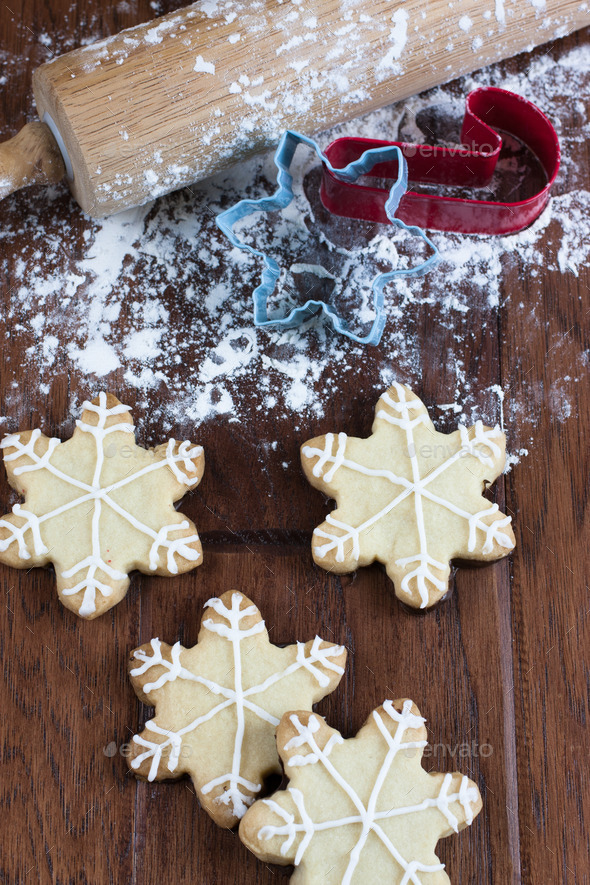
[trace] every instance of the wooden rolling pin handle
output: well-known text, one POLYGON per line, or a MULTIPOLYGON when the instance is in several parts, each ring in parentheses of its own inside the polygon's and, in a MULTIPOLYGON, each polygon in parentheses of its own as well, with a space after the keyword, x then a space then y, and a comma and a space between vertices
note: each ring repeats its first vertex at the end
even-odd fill
POLYGON ((44 123, 32 122, 25 125, 16 136, 0 145, 0 199, 20 189, 33 184, 58 182, 64 177, 66 170, 59 147, 49 127, 44 123))

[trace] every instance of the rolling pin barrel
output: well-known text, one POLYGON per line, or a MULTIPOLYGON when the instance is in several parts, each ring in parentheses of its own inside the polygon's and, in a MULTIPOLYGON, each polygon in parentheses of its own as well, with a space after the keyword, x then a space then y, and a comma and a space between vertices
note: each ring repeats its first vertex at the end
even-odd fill
POLYGON ((304 4, 268 0, 252 6, 247 0, 203 1, 62 56, 36 69, 32 80, 40 117, 49 124, 64 156, 73 194, 86 212, 99 217, 139 204, 210 175, 254 153, 276 144, 283 130, 290 128, 311 134, 523 50, 590 23, 590 7, 575 0, 540 0, 515 3, 469 0, 452 10, 446 0, 409 0, 396 6, 388 0, 309 0, 304 4))

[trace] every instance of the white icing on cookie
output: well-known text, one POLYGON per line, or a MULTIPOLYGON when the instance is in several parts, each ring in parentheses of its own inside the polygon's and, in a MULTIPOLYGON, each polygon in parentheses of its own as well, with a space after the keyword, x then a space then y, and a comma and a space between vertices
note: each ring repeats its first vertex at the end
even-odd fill
POLYGON ((232 676, 234 685, 230 688, 191 672, 180 663, 181 648, 178 642, 171 649, 171 661, 164 659, 161 652, 161 642, 157 639, 151 639, 152 656, 140 649, 136 650, 135 657, 142 665, 129 671, 131 676, 141 676, 151 668, 157 666, 166 668, 156 681, 143 685, 143 691, 147 694, 159 690, 167 683, 182 679, 197 682, 224 699, 210 711, 198 717, 176 732, 162 729, 152 720, 146 722, 146 728, 166 737, 162 744, 135 734, 133 740, 147 750, 131 760, 131 765, 135 770, 147 759, 152 759, 147 780, 155 780, 163 751, 170 747, 170 753, 167 766, 170 772, 176 771, 183 737, 228 708, 235 708, 236 726, 231 771, 220 775, 203 786, 200 791, 206 795, 217 786, 228 783, 227 789, 214 801, 230 806, 237 818, 241 818, 254 800, 253 796, 243 792, 241 786, 254 793, 261 791, 261 784, 252 782, 241 776, 242 754, 245 731, 245 709, 275 727, 280 721, 253 700, 275 684, 301 669, 307 670, 322 688, 327 687, 330 680, 320 667, 342 675, 345 670, 333 660, 343 654, 344 649, 340 646, 321 647, 322 640, 316 636, 307 655, 304 643, 297 643, 296 660, 282 671, 273 674, 259 684, 247 688, 243 687, 241 644, 243 640, 261 633, 266 629, 263 619, 248 628, 240 626, 243 620, 259 613, 254 604, 241 609, 244 596, 234 591, 230 609, 219 598, 213 598, 204 604, 224 619, 223 624, 208 618, 203 621, 204 628, 232 644, 233 660, 232 676))
POLYGON ((449 565, 438 561, 429 554, 423 504, 425 498, 468 522, 468 553, 476 552, 479 540, 481 552, 486 555, 491 552, 495 543, 509 551, 514 545, 511 537, 501 530, 512 521, 508 516, 488 523, 487 519, 498 511, 498 505, 494 504, 474 514, 435 493, 428 486, 460 459, 471 455, 487 466, 493 466, 492 455, 498 457, 502 450, 495 440, 502 437, 501 428, 484 429, 481 420, 476 423, 472 440, 466 427, 459 425, 461 447, 425 476, 421 476, 414 430, 419 425, 429 425, 428 413, 420 399, 407 400, 405 387, 397 383, 393 383, 400 402, 392 399, 387 392, 379 400, 388 408, 378 408, 376 416, 405 431, 408 457, 411 465, 412 479, 397 475, 389 469, 369 468, 345 456, 347 434, 338 433, 338 446, 334 454, 334 434, 327 433, 323 449, 303 445, 302 452, 306 458, 317 458, 312 470, 313 476, 320 477, 328 464, 329 468, 323 475, 323 481, 330 485, 341 466, 368 477, 383 478, 399 489, 389 502, 360 525, 355 527, 328 515, 324 521, 339 531, 331 532, 319 527, 314 530, 314 537, 324 539, 328 542, 315 547, 315 555, 321 560, 334 550, 336 562, 344 562, 346 555, 358 562, 360 555, 361 536, 395 509, 399 504, 412 494, 419 542, 417 551, 411 555, 397 559, 394 564, 404 569, 411 565, 416 566, 402 577, 401 589, 411 593, 410 582, 415 578, 422 608, 429 602, 428 582, 442 592, 446 586, 446 581, 432 569, 446 571, 449 565))
POLYGON ((133 424, 123 422, 106 425, 108 419, 129 412, 131 408, 121 403, 107 409, 107 395, 101 391, 98 404, 85 401, 82 408, 97 415, 97 425, 92 425, 79 419, 76 423, 79 430, 92 436, 95 441, 95 462, 92 480, 89 484, 67 474, 52 463, 51 457, 61 443, 58 439, 49 439, 47 451, 41 456, 34 450, 41 437, 41 432, 35 428, 26 444, 21 443, 21 434, 8 435, 0 443, 0 448, 6 451, 4 458, 8 463, 26 455, 32 463, 17 467, 13 472, 18 475, 44 470, 83 493, 78 497, 39 516, 17 504, 12 509, 13 514, 26 520, 22 526, 16 526, 4 519, 0 520, 0 526, 7 529, 9 533, 0 543, 0 551, 5 552, 11 544, 17 542, 20 559, 29 559, 31 555, 25 536, 30 531, 34 556, 42 556, 49 552, 42 539, 41 528, 43 524, 87 502, 92 502, 91 535, 91 553, 62 573, 62 577, 69 578, 81 573, 81 579, 75 586, 61 590, 64 596, 83 594, 77 612, 83 617, 96 612, 96 595, 111 596, 113 589, 98 578, 100 572, 117 581, 126 579, 128 575, 106 563, 101 551, 100 521, 103 505, 111 509, 137 530, 153 540, 149 555, 149 567, 153 570, 157 569, 161 549, 166 550, 168 571, 176 575, 179 570, 174 556, 179 555, 190 561, 197 561, 202 555, 190 545, 199 540, 197 534, 171 539, 168 534, 189 528, 189 521, 167 525, 155 531, 111 497, 112 492, 122 488, 148 474, 165 468, 170 469, 180 483, 191 488, 199 479, 188 475, 197 471, 191 459, 202 455, 202 448, 186 441, 180 444, 175 454, 176 441, 172 439, 168 442, 165 460, 159 460, 105 487, 101 486, 101 476, 105 455, 105 439, 114 432, 134 433, 133 424))
POLYGON ((368 801, 364 804, 357 792, 331 761, 330 756, 335 746, 344 742, 339 733, 333 734, 322 750, 314 737, 320 729, 320 720, 312 714, 305 726, 294 713, 289 718, 298 733, 285 744, 285 751, 297 747, 306 748, 309 752, 289 758, 287 766, 298 767, 309 764, 321 764, 330 777, 350 800, 357 812, 348 816, 315 822, 306 809, 302 792, 294 787, 287 787, 298 814, 299 820, 271 798, 262 800, 284 823, 277 825, 264 825, 258 832, 258 839, 269 840, 277 836, 284 838, 279 851, 285 857, 297 837, 303 834, 294 859, 294 865, 298 867, 315 833, 354 825, 356 833, 360 824, 361 830, 351 851, 345 873, 341 881, 342 885, 350 885, 370 832, 377 836, 395 861, 404 871, 401 885, 420 885, 421 881, 417 874, 421 872, 431 873, 443 870, 444 864, 429 865, 406 860, 379 824, 383 820, 414 815, 435 807, 444 817, 453 830, 458 831, 459 822, 451 806, 459 802, 464 811, 467 824, 473 821, 472 805, 480 799, 477 789, 469 786, 468 778, 462 777, 459 792, 449 793, 453 778, 451 774, 445 775, 437 796, 404 806, 378 810, 379 796, 399 751, 425 748, 427 741, 403 740, 407 730, 421 728, 425 720, 411 712, 412 701, 406 700, 400 713, 389 700, 383 704, 383 713, 398 724, 393 737, 379 711, 373 711, 373 718, 387 747, 387 751, 377 772, 368 801))

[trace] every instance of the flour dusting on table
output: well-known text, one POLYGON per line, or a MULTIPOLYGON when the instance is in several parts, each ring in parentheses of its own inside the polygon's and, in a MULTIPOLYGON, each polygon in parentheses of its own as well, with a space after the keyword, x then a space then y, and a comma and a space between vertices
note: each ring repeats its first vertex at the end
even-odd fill
MULTIPOLYGON (((165 431, 214 419, 243 422, 252 411, 268 412, 291 427, 304 412, 321 418, 327 401, 347 388, 347 378, 365 352, 371 368, 365 386, 370 400, 393 380, 417 382, 429 365, 424 339, 415 328, 428 310, 435 326, 449 341, 444 369, 449 394, 434 415, 445 427, 477 418, 519 426, 518 438, 509 435, 510 465, 528 452, 540 402, 558 423, 574 416, 568 394, 587 371, 588 353, 574 353, 560 333, 547 329, 548 348, 563 352, 564 378, 547 391, 531 377, 530 397, 517 402, 511 389, 482 388, 474 365, 465 365, 468 327, 461 318, 474 313, 485 334, 498 335, 499 308, 509 299, 524 312, 532 329, 543 322, 540 305, 505 287, 507 277, 529 287, 546 274, 567 275, 572 281, 572 298, 582 297, 575 284, 587 265, 590 251, 590 193, 577 188, 590 128, 584 96, 589 94, 590 46, 580 46, 559 59, 537 52, 527 72, 509 75, 501 64, 339 127, 318 138, 323 146, 341 134, 453 144, 453 133, 459 134, 466 92, 479 85, 499 85, 533 100, 551 117, 560 137, 564 161, 549 206, 530 228, 513 236, 487 237, 432 233, 443 260, 426 278, 397 281, 386 289, 387 324, 379 351, 363 348, 334 333, 327 323, 315 317, 299 330, 266 332, 253 327, 251 294, 259 278, 260 262, 231 247, 214 223, 215 215, 244 195, 255 198, 273 192, 276 181, 272 154, 250 160, 231 170, 146 206, 98 222, 83 217, 63 187, 29 190, 3 201, 0 240, 2 275, 19 281, 5 296, 1 321, 3 334, 25 341, 27 382, 49 393, 53 376, 64 371, 90 376, 88 387, 108 386, 110 373, 140 392, 139 404, 165 431), (565 96, 575 105, 579 125, 573 131, 560 131, 559 107, 565 96), (19 226, 23 202, 27 216, 26 230, 19 226)), ((349 284, 341 306, 348 320, 360 328, 372 319, 370 283, 376 271, 423 258, 423 247, 390 227, 369 232, 354 228, 362 240, 351 245, 351 222, 330 223, 330 231, 307 201, 317 182, 317 165, 300 149, 294 162, 299 186, 297 202, 280 216, 260 218, 241 233, 277 256, 285 268, 282 293, 271 298, 270 309, 280 313, 297 301, 296 273, 311 237, 340 260, 340 271, 349 284)), ((392 61, 405 36, 403 15, 397 17, 391 50, 392 61)), ((17 382, 5 400, 5 409, 18 394, 17 382)), ((195 67, 205 71, 208 63, 197 57, 195 67)), ((496 3, 496 15, 502 15, 503 4, 496 3)))

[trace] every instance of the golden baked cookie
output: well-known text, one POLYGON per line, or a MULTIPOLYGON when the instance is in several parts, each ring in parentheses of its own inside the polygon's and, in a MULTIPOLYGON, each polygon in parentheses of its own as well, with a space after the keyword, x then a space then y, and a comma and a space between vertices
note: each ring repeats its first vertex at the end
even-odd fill
POLYGON ((448 591, 451 559, 495 560, 505 556, 516 546, 509 518, 483 496, 484 489, 499 476, 505 464, 505 437, 498 427, 486 427, 480 422, 469 428, 460 425, 456 431, 447 435, 436 431, 421 400, 406 387, 396 382, 377 402, 371 436, 366 439, 348 437, 345 433, 329 434, 308 441, 301 448, 302 467, 310 483, 337 501, 337 507, 313 533, 312 556, 318 565, 337 574, 347 573, 376 561, 384 563, 398 597, 410 606, 424 608, 437 603, 448 591))
POLYGON ((102 393, 91 402, 86 402, 72 438, 65 442, 44 436, 39 429, 8 435, 1 441, 8 480, 25 500, 0 520, 0 562, 19 568, 54 564, 58 595, 65 606, 86 619, 101 615, 124 597, 129 585, 128 573, 136 569, 148 574, 171 576, 190 570, 202 562, 202 550, 195 525, 172 505, 200 482, 204 467, 203 449, 187 441, 180 443, 172 439, 154 449, 145 450, 136 444, 130 409, 111 394, 102 393))
POLYGON ((344 672, 347 651, 342 647, 316 639, 280 648, 272 645, 258 608, 242 594, 234 591, 206 602, 197 644, 188 650, 177 643, 171 647, 155 639, 131 653, 130 674, 135 691, 143 702, 156 707, 155 715, 131 744, 131 768, 141 777, 151 781, 178 777, 185 773, 190 774, 200 802, 216 823, 231 828, 237 823, 263 788, 265 778, 281 772, 275 741, 275 730, 284 712, 294 706, 310 710, 313 705, 336 688, 344 672))
POLYGON ((355 738, 345 740, 318 715, 299 711, 284 714, 277 732, 277 745, 289 782, 287 789, 255 803, 241 820, 239 838, 260 860, 297 867, 291 881, 300 885, 411 885, 444 885, 450 881, 435 853, 437 840, 470 825, 482 806, 479 790, 471 780, 460 774, 427 773, 421 766, 422 752, 427 743, 425 721, 410 699, 387 701, 372 713, 355 738))

